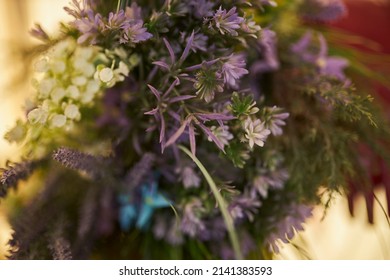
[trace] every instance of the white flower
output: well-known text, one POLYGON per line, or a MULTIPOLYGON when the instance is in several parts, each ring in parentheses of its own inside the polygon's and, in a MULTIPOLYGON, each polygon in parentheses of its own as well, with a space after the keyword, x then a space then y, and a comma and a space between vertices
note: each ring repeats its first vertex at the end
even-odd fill
POLYGON ((257 146, 263 147, 264 146, 264 142, 269 134, 271 133, 271 131, 265 128, 264 121, 263 123, 260 119, 256 119, 254 122, 251 118, 247 118, 244 124, 245 134, 246 132, 245 137, 249 142, 250 149, 251 148, 253 148, 254 144, 259 145, 257 146))
POLYGON ((71 98, 74 99, 78 99, 80 96, 80 92, 78 88, 74 85, 70 85, 66 90, 66 95, 71 98))
POLYGON ((65 98, 66 93, 64 89, 62 88, 56 88, 56 89, 52 91, 50 95, 53 102, 58 103, 64 96, 65 98))
MULTIPOLYGON (((222 126, 215 127, 217 126, 212 126, 210 129, 214 135, 219 139, 224 148, 224 146, 229 144, 229 140, 233 139, 233 135, 229 132, 228 127, 229 126, 224 125, 224 126, 220 127, 222 126)), ((208 137, 208 141, 212 142, 212 138, 208 137)))
POLYGON ((48 111, 43 108, 39 107, 41 108, 36 108, 32 110, 28 113, 27 118, 31 124, 38 124, 36 123, 44 124, 46 121, 48 117, 48 111))
POLYGON ((63 127, 65 125, 66 121, 66 116, 61 114, 54 114, 52 117, 51 121, 51 125, 54 127, 63 127))
POLYGON ((106 67, 98 71, 98 77, 101 82, 105 83, 109 83, 114 77, 114 73, 112 69, 107 67, 106 67))
POLYGON ((80 114, 78 106, 77 106, 73 104, 68 104, 65 108, 64 113, 67 118, 72 119, 80 119, 80 114))
POLYGON ((56 83, 54 79, 48 78, 43 80, 39 83, 39 88, 38 90, 40 94, 41 99, 42 98, 47 98, 54 87, 56 83))
POLYGON ((66 69, 66 65, 64 61, 60 60, 52 62, 51 66, 50 67, 53 72, 57 74, 63 73, 66 69))

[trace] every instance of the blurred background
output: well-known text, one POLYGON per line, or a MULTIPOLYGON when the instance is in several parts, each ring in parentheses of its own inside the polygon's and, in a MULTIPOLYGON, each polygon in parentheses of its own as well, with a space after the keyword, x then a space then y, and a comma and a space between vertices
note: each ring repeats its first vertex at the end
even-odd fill
MULTIPOLYGON (((28 71, 24 57, 17 51, 34 43, 29 33, 35 22, 40 24, 50 34, 55 33, 59 26, 59 20, 65 20, 69 17, 62 8, 71 0, 0 0, 0 136, 0 166, 4 166, 7 160, 18 160, 18 146, 10 144, 3 139, 5 132, 13 126, 17 118, 22 117, 24 100, 32 93, 28 71)), ((366 209, 363 197, 358 197, 356 201, 355 217, 351 217, 348 211, 348 203, 344 197, 339 196, 334 198, 332 205, 324 217, 324 209, 320 207, 316 208, 313 216, 305 226, 305 231, 297 236, 290 245, 283 246, 283 250, 275 258, 280 259, 390 259, 390 225, 378 202, 374 206, 374 214, 375 222, 372 226, 367 221, 366 209)), ((348 0, 349 15, 333 26, 350 32, 359 36, 355 43, 361 47, 366 45, 367 39, 372 43, 370 49, 378 54, 390 53, 390 0, 348 0)), ((20 186, 17 197, 13 194, 0 204, 0 259, 4 259, 7 251, 7 242, 12 232, 7 220, 7 213, 19 200, 29 196, 29 191, 20 186)), ((376 195, 383 206, 386 207, 386 200, 384 191, 378 188, 376 195)), ((385 100, 390 100, 390 93, 383 89, 378 89, 385 100)))

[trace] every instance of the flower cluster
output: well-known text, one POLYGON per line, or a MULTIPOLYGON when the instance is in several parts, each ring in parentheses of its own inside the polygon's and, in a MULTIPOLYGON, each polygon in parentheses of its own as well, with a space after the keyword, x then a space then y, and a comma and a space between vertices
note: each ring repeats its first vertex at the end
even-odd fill
POLYGON ((43 176, 49 174, 42 193, 27 211, 31 215, 47 213, 43 222, 32 224, 37 219, 16 220, 12 258, 29 258, 35 254, 43 258, 88 258, 105 244, 114 250, 117 258, 240 258, 248 256, 262 258, 266 256, 257 246, 277 252, 278 240, 289 241, 311 212, 311 204, 318 202, 318 188, 323 185, 336 192, 355 163, 351 145, 362 131, 373 134, 373 128, 365 123, 366 118, 373 120, 367 98, 355 95, 344 70, 349 65, 346 59, 328 55, 328 44, 324 36, 310 31, 303 34, 304 27, 286 28, 287 32, 278 32, 284 25, 275 21, 277 13, 288 15, 304 7, 305 3, 280 4, 276 1, 185 0, 181 1, 119 1, 116 6, 109 1, 71 1, 71 7, 64 8, 75 20, 63 24, 62 36, 52 40, 39 26, 31 33, 43 40, 46 51, 39 54, 35 64, 34 97, 27 109, 27 118, 19 121, 5 136, 10 142, 27 143, 23 154, 28 161, 12 165, 2 171, 0 196, 4 196, 38 167, 44 169, 43 176), (61 221, 51 213, 60 213, 61 221), (50 236, 49 245, 44 236, 50 236))

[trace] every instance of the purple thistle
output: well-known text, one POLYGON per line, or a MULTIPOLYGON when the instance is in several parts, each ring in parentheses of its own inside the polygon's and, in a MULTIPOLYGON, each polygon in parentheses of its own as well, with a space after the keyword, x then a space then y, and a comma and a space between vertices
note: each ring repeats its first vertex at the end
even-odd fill
POLYGON ((301 231, 304 229, 302 225, 308 218, 312 216, 312 212, 313 208, 305 205, 290 204, 286 210, 288 214, 282 219, 278 221, 274 224, 274 228, 272 232, 268 237, 266 241, 269 247, 269 250, 278 253, 279 251, 278 242, 279 240, 287 244, 294 236, 297 231, 301 231))
POLYGON ((223 35, 228 34, 232 36, 237 36, 238 34, 237 30, 240 29, 241 24, 244 22, 244 18, 238 16, 236 12, 236 7, 231 8, 229 11, 220 7, 215 13, 211 20, 210 25, 211 28, 216 27, 221 34, 223 35))
POLYGON ((245 69, 246 65, 245 57, 242 53, 239 53, 235 54, 231 54, 227 59, 227 60, 222 66, 221 72, 224 80, 224 83, 231 87, 231 88, 236 89, 238 86, 238 80, 243 76, 249 73, 247 69, 245 69))
POLYGON ((1 185, 0 186, 0 197, 6 197, 7 193, 10 188, 16 188, 19 181, 27 179, 33 171, 38 164, 38 161, 25 161, 20 163, 12 164, 8 162, 6 169, 0 169, 2 172, 0 180, 1 185))
POLYGON ((347 14, 347 9, 345 3, 341 0, 305 0, 303 4, 303 8, 302 17, 306 19, 315 21, 324 22, 330 22, 335 21, 339 19, 347 14))

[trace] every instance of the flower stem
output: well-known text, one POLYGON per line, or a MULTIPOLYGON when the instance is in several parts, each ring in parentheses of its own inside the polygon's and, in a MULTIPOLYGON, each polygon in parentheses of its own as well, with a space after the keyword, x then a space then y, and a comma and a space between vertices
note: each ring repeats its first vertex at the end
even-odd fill
POLYGON ((116 12, 118 13, 120 9, 122 0, 118 0, 117 5, 116 12))
POLYGON ((225 201, 218 190, 216 185, 214 181, 206 169, 196 156, 193 155, 186 147, 179 145, 179 148, 185 153, 193 160, 200 170, 204 176, 210 187, 217 202, 223 217, 225 225, 226 226, 236 259, 243 259, 243 257, 240 249, 240 245, 238 239, 237 234, 234 227, 234 223, 232 218, 227 209, 227 206, 225 201))

